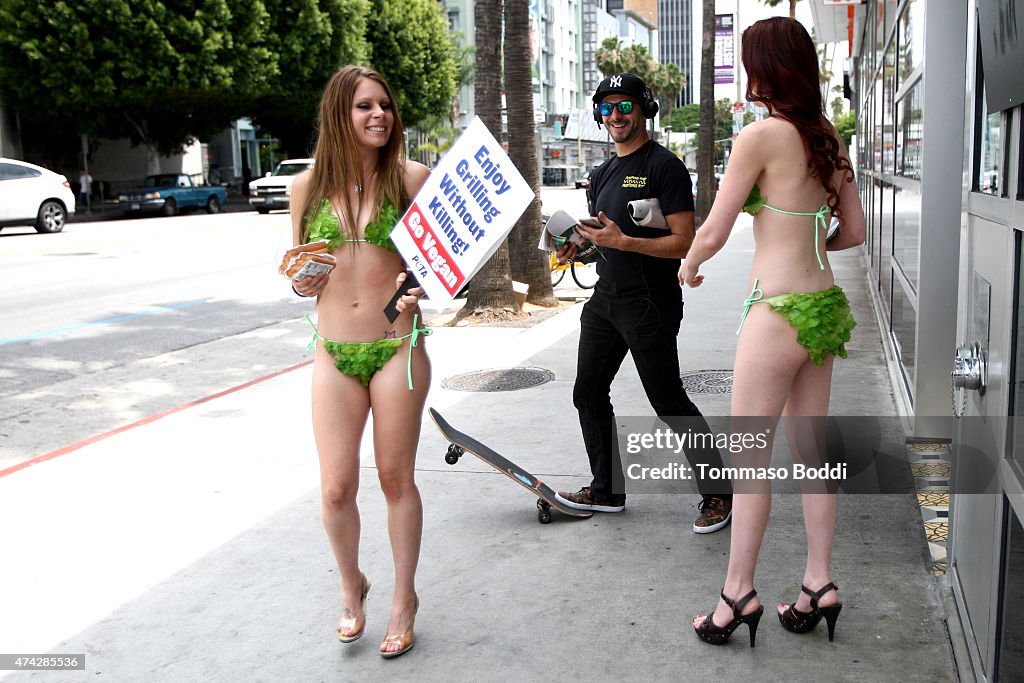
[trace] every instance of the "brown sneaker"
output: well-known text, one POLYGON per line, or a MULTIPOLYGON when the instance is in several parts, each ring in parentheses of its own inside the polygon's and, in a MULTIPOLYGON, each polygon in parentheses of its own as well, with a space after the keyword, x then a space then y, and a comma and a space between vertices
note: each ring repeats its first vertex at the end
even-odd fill
POLYGON ((614 513, 624 511, 624 496, 619 502, 611 496, 594 495, 589 487, 585 487, 574 493, 557 492, 555 497, 562 504, 575 509, 614 513))
POLYGON ((730 523, 732 511, 732 501, 718 496, 708 496, 697 505, 700 513, 693 525, 694 532, 701 534, 711 533, 720 530, 730 523))

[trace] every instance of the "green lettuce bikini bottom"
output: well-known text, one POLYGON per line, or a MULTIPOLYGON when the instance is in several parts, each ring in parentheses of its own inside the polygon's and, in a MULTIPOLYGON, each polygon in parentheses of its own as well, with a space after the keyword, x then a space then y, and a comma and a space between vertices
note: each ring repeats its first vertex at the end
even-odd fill
POLYGON ((428 336, 431 332, 430 328, 418 326, 418 315, 414 315, 412 330, 409 334, 394 338, 384 338, 368 342, 344 342, 328 339, 320 335, 316 327, 307 314, 306 318, 315 331, 309 345, 310 350, 317 340, 321 341, 326 352, 334 359, 336 368, 345 375, 359 379, 363 387, 368 387, 371 379, 396 353, 406 339, 410 339, 407 367, 408 390, 413 390, 412 369, 412 353, 421 336, 428 336))
POLYGON ((812 362, 820 366, 824 364, 825 358, 830 354, 847 359, 845 343, 849 341, 856 323, 850 311, 849 302, 842 289, 837 284, 825 290, 803 294, 782 294, 765 299, 756 279, 753 290, 744 302, 744 308, 736 334, 739 334, 751 306, 756 303, 764 303, 787 320, 797 330, 797 342, 806 349, 812 362))

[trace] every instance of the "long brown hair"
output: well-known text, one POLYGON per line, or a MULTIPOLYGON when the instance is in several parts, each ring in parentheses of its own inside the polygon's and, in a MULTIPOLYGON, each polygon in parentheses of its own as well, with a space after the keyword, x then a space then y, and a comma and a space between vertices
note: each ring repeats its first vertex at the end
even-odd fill
POLYGON ((405 211, 407 200, 403 182, 405 158, 404 130, 392 91, 382 75, 372 68, 349 65, 340 69, 326 84, 319 108, 318 132, 314 155, 315 163, 311 173, 305 203, 301 208, 303 219, 302 241, 306 241, 309 222, 324 200, 335 200, 345 225, 350 230, 355 230, 355 221, 368 193, 378 199, 370 217, 370 223, 378 219, 382 201, 387 198, 400 212, 405 211), (352 124, 352 110, 355 90, 362 79, 371 79, 381 84, 391 104, 394 122, 388 143, 380 149, 371 188, 364 176, 362 160, 352 124), (354 207, 348 189, 354 185, 361 186, 367 190, 357 195, 354 207))
POLYGON ((784 119, 795 125, 807 152, 811 176, 819 180, 828 194, 827 204, 835 215, 839 216, 839 193, 833 179, 837 170, 847 171, 846 182, 853 182, 853 172, 849 159, 841 154, 835 130, 824 114, 824 102, 820 87, 818 57, 813 41, 801 23, 788 17, 773 17, 752 23, 742 34, 742 60, 748 75, 746 100, 763 102, 770 114, 784 119))

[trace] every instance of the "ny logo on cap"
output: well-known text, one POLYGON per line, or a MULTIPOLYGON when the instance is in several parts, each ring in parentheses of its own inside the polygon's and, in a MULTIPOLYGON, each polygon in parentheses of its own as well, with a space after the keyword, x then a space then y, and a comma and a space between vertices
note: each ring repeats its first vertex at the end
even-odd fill
POLYGON ((610 78, 610 88, 616 88, 621 87, 622 79, 622 75, 615 75, 610 78))

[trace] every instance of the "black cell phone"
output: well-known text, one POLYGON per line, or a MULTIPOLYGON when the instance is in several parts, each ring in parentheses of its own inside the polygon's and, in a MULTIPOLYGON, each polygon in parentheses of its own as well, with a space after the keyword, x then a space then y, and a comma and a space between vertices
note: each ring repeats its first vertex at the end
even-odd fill
POLYGON ((397 308, 397 302, 412 289, 419 286, 417 279, 413 276, 412 272, 407 270, 406 273, 407 277, 399 287, 384 309, 384 312, 390 324, 393 323, 399 315, 397 308))
POLYGON ((579 223, 589 228, 597 229, 601 229, 605 226, 600 220, 591 218, 585 218, 580 220, 579 219, 579 223))

